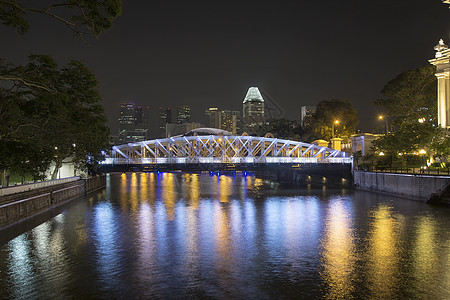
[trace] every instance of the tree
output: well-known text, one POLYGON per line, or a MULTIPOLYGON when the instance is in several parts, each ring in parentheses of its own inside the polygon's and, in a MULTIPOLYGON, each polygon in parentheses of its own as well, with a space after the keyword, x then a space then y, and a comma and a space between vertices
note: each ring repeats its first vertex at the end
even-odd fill
POLYGON ((272 119, 266 124, 262 126, 261 131, 262 135, 269 133, 273 134, 276 138, 285 139, 299 140, 303 132, 299 123, 299 122, 282 118, 277 119, 272 119))
MULTIPOLYGON (((6 26, 16 28, 20 34, 24 34, 28 31, 30 26, 26 17, 28 13, 40 14, 54 19, 68 26, 74 34, 84 40, 84 35, 90 34, 97 38, 103 31, 109 29, 112 25, 112 21, 121 14, 121 0, 68 0, 34 1, 35 7, 30 7, 24 4, 28 1, 10 0, 0 0, 0 22, 6 26)), ((43 83, 39 77, 32 74, 23 74, 24 77, 19 76, 16 69, 9 72, 4 71, 5 62, 2 61, 3 69, 0 68, 0 80, 9 81, 19 81, 31 87, 38 87, 50 91, 54 91, 51 82, 43 83)))
POLYGON ((419 149, 429 147, 432 143, 439 135, 439 130, 437 124, 436 78, 434 74, 435 70, 433 66, 426 66, 415 70, 405 71, 395 78, 386 84, 382 91, 384 98, 375 101, 375 104, 384 108, 386 116, 392 120, 392 132, 374 142, 376 149, 390 155, 394 158, 400 153, 403 154, 414 152, 419 149))
POLYGON ((392 80, 388 82, 382 90, 383 98, 375 101, 375 104, 384 108, 387 116, 392 120, 394 126, 405 124, 416 123, 420 118, 429 122, 435 122, 437 114, 437 103, 436 99, 437 89, 435 73, 435 67, 431 66, 425 66, 415 70, 405 71, 392 80))
POLYGON ((314 113, 311 124, 312 135, 310 132, 310 137, 316 139, 318 138, 328 140, 332 138, 333 134, 333 127, 335 131, 335 137, 348 137, 355 132, 358 122, 358 115, 352 104, 347 101, 338 99, 329 100, 321 101, 317 106, 316 112, 314 113), (334 123, 338 120, 338 124, 334 123))
MULTIPOLYGON (((88 156, 98 159, 100 149, 106 145, 108 133, 105 116, 101 107, 95 77, 80 62, 72 61, 66 68, 58 69, 56 64, 49 56, 30 56, 30 63, 19 67, 0 59, 0 80, 5 81, 0 87, 0 147, 2 155, 0 157, 0 173, 6 169, 20 173, 31 173, 35 179, 40 177, 50 164, 50 159, 54 159, 57 169, 65 157, 73 156, 79 166, 85 164, 88 156)), ((88 34, 97 37, 104 31, 110 28, 114 19, 121 14, 121 0, 63 0, 33 1, 29 7, 30 1, 14 0, 0 0, 0 21, 3 25, 16 28, 20 34, 26 33, 30 26, 27 19, 28 14, 40 14, 67 25, 74 34, 84 40, 84 35, 88 34)), ((57 176, 55 171, 53 177, 57 176)))
POLYGON ((93 74, 81 63, 77 61, 72 61, 66 66, 60 69, 50 56, 30 56, 30 62, 24 66, 18 66, 8 65, 8 67, 22 77, 32 74, 36 75, 40 82, 52 82, 53 91, 26 84, 21 81, 15 81, 9 88, 0 88, 0 94, 4 100, 0 102, 0 140, 6 147, 5 151, 17 153, 24 157, 30 157, 30 159, 17 161, 17 165, 12 165, 6 157, 0 157, 0 166, 12 170, 18 167, 22 161, 38 163, 32 159, 38 160, 38 153, 45 154, 55 162, 55 168, 51 178, 56 178, 57 171, 61 166, 64 159, 72 156, 78 165, 85 164, 89 157, 99 158, 100 151, 108 146, 109 132, 106 122, 107 120, 100 102, 97 82, 93 74), (20 147, 21 144, 31 145, 29 147, 20 147), (31 155, 30 149, 34 149, 35 153, 31 155))
POLYGON ((437 159, 442 163, 448 163, 448 158, 450 155, 450 133, 447 129, 439 128, 437 130, 438 132, 432 142, 430 146, 430 148, 435 152, 434 157, 437 159))
POLYGON ((0 0, 0 20, 3 25, 16 28, 21 35, 28 31, 30 26, 26 18, 26 13, 32 13, 44 15, 52 18, 68 26, 76 35, 81 36, 84 34, 89 33, 97 37, 105 30, 110 28, 113 20, 121 14, 121 0, 69 0, 35 1, 33 4, 37 6, 31 7, 27 6, 30 1, 10 0, 0 0))

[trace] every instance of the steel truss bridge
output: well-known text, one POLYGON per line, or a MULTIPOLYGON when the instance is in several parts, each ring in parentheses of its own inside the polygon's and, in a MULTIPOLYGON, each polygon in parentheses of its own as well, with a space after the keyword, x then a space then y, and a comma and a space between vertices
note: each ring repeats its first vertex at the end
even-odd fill
POLYGON ((288 165, 301 164, 327 165, 334 164, 352 164, 352 158, 344 152, 311 144, 289 140, 266 137, 242 136, 226 136, 206 135, 204 136, 188 136, 159 139, 113 146, 112 150, 108 153, 104 153, 105 159, 101 164, 105 166, 118 166, 123 165, 146 166, 153 169, 158 166, 176 165, 179 167, 197 165, 221 165, 246 166, 254 164, 263 165, 290 164, 288 165))

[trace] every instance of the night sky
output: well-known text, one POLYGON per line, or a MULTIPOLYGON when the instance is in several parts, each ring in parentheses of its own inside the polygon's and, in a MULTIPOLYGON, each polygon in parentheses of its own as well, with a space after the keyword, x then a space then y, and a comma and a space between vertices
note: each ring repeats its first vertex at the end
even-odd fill
POLYGON ((385 84, 403 71, 426 65, 434 55, 433 48, 442 37, 447 43, 450 39, 449 7, 440 0, 314 1, 178 1, 148 1, 124 0, 122 16, 114 21, 113 28, 97 39, 88 39, 88 45, 75 38, 69 29, 62 24, 42 16, 31 17, 31 30, 22 37, 13 29, 1 26, 2 37, 1 56, 16 63, 23 63, 29 54, 50 54, 62 65, 72 59, 81 60, 96 74, 112 133, 116 133, 119 105, 123 102, 134 102, 154 109, 155 127, 159 106, 168 106, 175 110, 177 105, 190 105, 194 121, 205 122, 204 111, 213 105, 221 109, 242 110, 242 102, 249 86, 258 86, 265 97, 266 102, 273 110, 273 116, 298 119, 301 105, 316 105, 321 100, 339 98, 351 101, 359 112, 361 130, 370 130, 376 123, 376 108, 373 104, 385 84))

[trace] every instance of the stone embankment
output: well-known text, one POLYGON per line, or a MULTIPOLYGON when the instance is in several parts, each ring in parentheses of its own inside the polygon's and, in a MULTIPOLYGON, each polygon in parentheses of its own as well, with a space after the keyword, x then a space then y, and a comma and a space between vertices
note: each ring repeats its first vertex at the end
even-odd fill
POLYGON ((23 191, 5 195, 0 197, 0 229, 18 222, 47 210, 51 208, 62 204, 68 201, 89 193, 97 189, 105 187, 106 179, 106 175, 102 175, 70 181, 28 189, 22 189, 23 191))
POLYGON ((421 201, 438 204, 447 204, 447 200, 446 196, 449 192, 450 188, 450 176, 437 176, 417 174, 403 174, 391 173, 369 172, 353 170, 354 185, 357 189, 387 193, 421 201))

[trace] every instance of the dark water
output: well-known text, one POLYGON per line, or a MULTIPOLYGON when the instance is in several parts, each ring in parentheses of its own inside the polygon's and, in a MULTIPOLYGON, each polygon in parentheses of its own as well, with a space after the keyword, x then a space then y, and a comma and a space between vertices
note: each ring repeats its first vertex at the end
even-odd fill
POLYGON ((46 299, 83 298, 194 298, 239 299, 289 298, 304 299, 450 299, 450 209, 430 206, 424 203, 358 191, 283 187, 251 176, 211 176, 207 174, 137 173, 108 176, 108 188, 99 194, 72 202, 52 219, 0 245, 0 297, 21 299, 34 298, 46 299))

